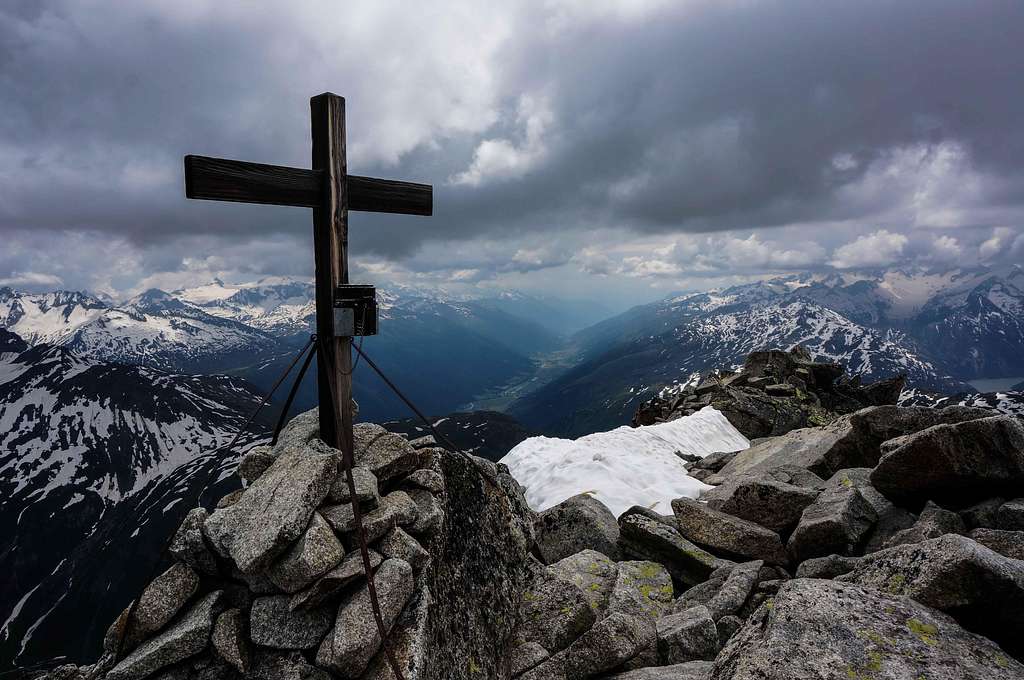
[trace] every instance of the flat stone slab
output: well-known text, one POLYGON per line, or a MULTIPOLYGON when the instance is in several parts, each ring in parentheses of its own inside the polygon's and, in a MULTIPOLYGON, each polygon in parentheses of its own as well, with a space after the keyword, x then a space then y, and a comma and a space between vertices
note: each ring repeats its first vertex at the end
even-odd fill
POLYGON ((229 507, 215 511, 204 523, 204 533, 218 551, 231 558, 242 572, 250 573, 265 569, 304 533, 314 512, 327 495, 335 478, 339 459, 338 453, 318 440, 284 451, 254 483, 246 489, 237 502, 229 507))
MULTIPOLYGON (((359 678, 380 648, 382 642, 372 612, 367 588, 362 588, 339 606, 334 628, 321 645, 316 656, 317 665, 330 669, 343 678, 359 678)), ((383 562, 375 574, 375 582, 381 614, 386 632, 390 631, 413 592, 413 570, 408 563, 394 558, 383 562)))
POLYGON ((695 585, 705 581, 714 570, 728 563, 685 539, 677 529, 660 519, 655 519, 640 513, 624 514, 619 520, 621 541, 627 552, 636 556, 656 561, 664 565, 675 578, 688 585, 695 585))
POLYGON ((289 605, 290 597, 286 595, 278 595, 256 598, 253 602, 250 614, 250 635, 253 642, 259 646, 281 649, 313 649, 320 645, 333 622, 333 608, 323 607, 306 610, 292 610, 289 605))
POLYGON ((107 673, 106 680, 141 680, 157 671, 202 652, 208 648, 216 616, 222 607, 223 591, 214 591, 200 600, 174 624, 156 636, 144 642, 107 673))
MULTIPOLYGON (((356 550, 345 555, 340 564, 320 578, 307 589, 293 595, 289 606, 293 609, 308 609, 313 608, 341 593, 349 586, 364 578, 365 574, 364 565, 360 551, 356 550)), ((376 569, 383 561, 381 555, 371 548, 368 553, 372 570, 376 569)))
POLYGON ((893 442, 896 446, 882 456, 870 477, 873 487, 898 504, 915 504, 919 506, 930 500, 946 507, 956 508, 981 499, 1019 491, 1024 483, 1024 423, 1011 416, 998 416, 949 425, 938 425, 893 442))
POLYGON ((747 560, 759 559, 772 564, 786 565, 788 556, 778 534, 759 525, 712 509, 694 499, 680 498, 672 501, 676 527, 683 536, 696 544, 731 558, 747 560))
POLYGON ((778 481, 767 476, 744 475, 729 478, 721 485, 701 494, 700 500, 706 502, 710 508, 753 522, 773 531, 780 532, 796 524, 805 508, 817 498, 819 491, 778 481))
POLYGON ((854 584, 814 579, 797 579, 786 582, 771 602, 757 609, 716 658, 710 680, 805 680, 809 678, 863 678, 951 680, 970 678, 1001 680, 1024 677, 1024 666, 989 640, 964 630, 951 617, 910 600, 854 584))
POLYGON ((287 593, 295 593, 309 585, 318 578, 338 565, 344 556, 345 550, 329 524, 323 518, 319 513, 314 512, 306 530, 296 543, 268 569, 267 575, 271 582, 287 593))
POLYGON ((966 628, 985 635, 1014 654, 1024 654, 1024 638, 1018 633, 1024 629, 1024 562, 1008 558, 964 536, 948 534, 938 538, 894 547, 864 556, 851 572, 836 579, 879 589, 892 594, 905 596, 930 607, 951 614, 966 628))
MULTIPOLYGON (((381 498, 379 506, 362 514, 362 521, 368 544, 372 543, 383 537, 388 531, 397 526, 411 526, 419 516, 419 508, 407 493, 402 491, 394 491, 381 498)), ((321 509, 321 513, 334 530, 347 537, 353 535, 356 530, 355 516, 352 503, 342 505, 328 506, 321 509)))

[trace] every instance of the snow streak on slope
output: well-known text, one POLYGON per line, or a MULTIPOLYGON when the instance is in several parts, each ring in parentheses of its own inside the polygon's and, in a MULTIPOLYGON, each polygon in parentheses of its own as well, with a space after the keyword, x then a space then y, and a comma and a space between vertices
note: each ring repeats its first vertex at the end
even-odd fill
MULTIPOLYGON (((241 449, 199 457, 228 442, 261 398, 246 382, 228 377, 173 375, 146 368, 87 360, 63 348, 42 344, 30 348, 11 332, 0 329, 0 572, 0 669, 15 661, 39 660, 74 631, 75 644, 95 648, 105 626, 142 584, 133 584, 117 567, 122 561, 142 564, 159 558, 159 545, 180 518, 175 501, 194 496, 192 491, 206 476, 200 471, 217 468, 230 472, 241 449)), ((269 415, 262 415, 252 429, 263 433, 270 426, 269 415)))
POLYGON ((705 456, 718 451, 733 451, 747 448, 750 442, 717 410, 707 407, 697 413, 671 422, 635 428, 625 426, 573 440, 535 436, 520 443, 500 461, 508 466, 513 476, 526 487, 527 502, 538 512, 585 491, 602 502, 617 516, 633 505, 641 505, 663 513, 670 512, 670 500, 684 496, 696 498, 707 485, 689 476, 677 452, 705 456))

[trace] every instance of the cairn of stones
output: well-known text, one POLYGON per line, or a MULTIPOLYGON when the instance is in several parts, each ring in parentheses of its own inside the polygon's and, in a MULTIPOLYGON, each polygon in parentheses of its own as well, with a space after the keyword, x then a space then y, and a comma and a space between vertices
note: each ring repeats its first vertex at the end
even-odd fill
POLYGON ((340 452, 321 443, 315 410, 292 419, 273 448, 255 447, 241 459, 237 472, 246 486, 222 498, 212 513, 196 507, 185 518, 169 546, 174 562, 145 588, 134 607, 125 610, 108 630, 101 659, 90 667, 62 666, 49 675, 64 680, 164 680, 257 678, 261 680, 328 680, 332 678, 393 678, 384 651, 385 644, 394 655, 405 678, 500 677, 512 639, 522 592, 529 574, 526 557, 532 541, 532 517, 519 488, 502 467, 483 459, 455 455, 437 447, 430 436, 411 442, 374 424, 355 426, 355 496, 350 495, 340 452), (354 504, 360 505, 386 637, 382 640, 372 613, 354 519, 354 504))

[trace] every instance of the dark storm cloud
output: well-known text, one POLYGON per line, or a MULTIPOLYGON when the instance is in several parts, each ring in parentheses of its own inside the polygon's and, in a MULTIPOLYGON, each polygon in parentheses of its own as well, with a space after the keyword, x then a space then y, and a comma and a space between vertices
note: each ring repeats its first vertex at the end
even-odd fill
POLYGON ((872 219, 907 204, 906 187, 898 178, 865 186, 872 174, 911 172, 900 152, 954 145, 980 184, 961 204, 1017 211, 1023 201, 1024 73, 1018 56, 1024 32, 1024 3, 1017 1, 908 0, 903 2, 794 0, 787 2, 690 2, 631 12, 608 11, 604 2, 555 12, 552 5, 438 5, 420 17, 405 9, 299 4, 270 13, 268 5, 221 3, 19 3, 0 11, 0 231, 87 230, 111 233, 147 250, 147 265, 181 261, 188 235, 204 236, 211 251, 242 239, 288 234, 296 244, 308 239, 309 216, 306 210, 185 201, 182 194, 181 156, 190 152, 304 166, 308 163, 308 96, 328 88, 348 96, 352 172, 434 182, 436 213, 431 221, 370 215, 353 216, 353 246, 391 258, 411 257, 427 242, 464 238, 519 239, 614 226, 641 232, 716 231, 830 220, 872 219))

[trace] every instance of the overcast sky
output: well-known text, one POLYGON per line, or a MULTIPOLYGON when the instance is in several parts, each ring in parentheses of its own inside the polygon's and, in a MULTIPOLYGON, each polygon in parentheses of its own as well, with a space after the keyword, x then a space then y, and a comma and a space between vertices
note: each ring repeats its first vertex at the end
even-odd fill
POLYGON ((452 286, 508 286, 570 296, 605 297, 617 305, 778 272, 896 266, 949 266, 1024 260, 1024 3, 1019 0, 752 0, 503 2, 214 2, 134 0, 130 2, 9 0, 0 7, 0 283, 28 289, 85 288, 123 296, 153 286, 170 289, 219 277, 236 282, 271 275, 310 276, 312 268, 309 210, 190 201, 183 197, 182 155, 192 153, 309 167, 309 96, 330 90, 347 98, 349 171, 434 184, 433 218, 353 214, 350 220, 353 266, 358 280, 452 286))

